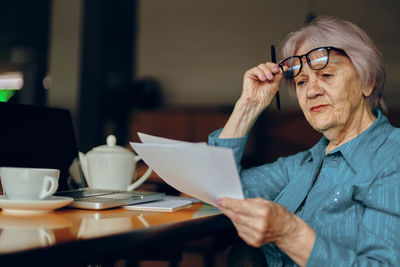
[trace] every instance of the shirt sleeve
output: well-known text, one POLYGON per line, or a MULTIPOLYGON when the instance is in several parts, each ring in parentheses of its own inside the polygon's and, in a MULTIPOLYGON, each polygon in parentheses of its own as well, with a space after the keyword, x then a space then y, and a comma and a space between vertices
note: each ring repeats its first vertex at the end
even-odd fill
POLYGON ((374 181, 368 188, 359 190, 354 197, 356 201, 359 201, 366 207, 362 216, 361 223, 358 230, 357 247, 355 250, 348 249, 329 240, 319 233, 317 233, 316 238, 312 252, 309 258, 307 266, 332 266, 326 264, 331 262, 335 266, 399 266, 400 262, 400 173, 397 172, 374 181))
POLYGON ((240 164, 246 148, 248 140, 248 136, 246 136, 239 138, 219 138, 219 136, 222 131, 222 128, 211 133, 208 138, 208 144, 211 145, 215 146, 231 148, 233 151, 236 163, 240 171, 240 164))
POLYGON ((232 149, 239 172, 245 197, 250 198, 262 197, 270 200, 274 200, 276 196, 280 193, 289 181, 288 167, 294 165, 290 157, 286 158, 281 158, 274 162, 247 169, 241 169, 241 162, 248 140, 248 136, 237 138, 218 138, 222 130, 221 128, 209 135, 208 143, 211 145, 230 148, 232 149))

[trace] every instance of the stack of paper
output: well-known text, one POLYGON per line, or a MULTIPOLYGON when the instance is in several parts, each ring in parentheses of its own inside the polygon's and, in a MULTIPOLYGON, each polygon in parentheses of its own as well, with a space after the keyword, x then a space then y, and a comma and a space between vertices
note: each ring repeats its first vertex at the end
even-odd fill
POLYGON ((124 206, 124 208, 131 210, 156 211, 159 212, 171 212, 189 205, 196 202, 188 198, 182 197, 183 198, 172 196, 165 196, 164 199, 156 201, 149 202, 130 205, 124 206))
POLYGON ((242 199, 244 198, 236 165, 232 150, 227 148, 210 146, 205 143, 192 143, 179 141, 138 133, 142 143, 131 143, 131 145, 147 165, 151 167, 164 181, 176 189, 210 204, 216 206, 216 200, 223 197, 228 197, 242 199))

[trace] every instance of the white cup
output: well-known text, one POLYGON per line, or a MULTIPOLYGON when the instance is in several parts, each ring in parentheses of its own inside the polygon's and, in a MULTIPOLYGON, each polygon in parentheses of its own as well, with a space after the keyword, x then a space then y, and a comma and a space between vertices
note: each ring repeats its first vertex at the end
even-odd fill
POLYGON ((55 169, 30 168, 8 167, 2 167, 0 170, 1 181, 3 190, 8 199, 17 200, 35 200, 44 199, 54 194, 58 188, 59 170, 55 169))

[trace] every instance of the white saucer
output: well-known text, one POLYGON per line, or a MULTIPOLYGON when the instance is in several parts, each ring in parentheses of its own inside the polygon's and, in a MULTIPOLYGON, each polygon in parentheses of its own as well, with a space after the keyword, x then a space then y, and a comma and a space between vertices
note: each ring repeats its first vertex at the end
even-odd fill
POLYGON ((0 207, 3 211, 3 214, 13 214, 17 215, 36 214, 45 213, 65 206, 71 203, 74 200, 70 197, 52 196, 47 199, 41 200, 9 200, 5 195, 0 195, 0 207))

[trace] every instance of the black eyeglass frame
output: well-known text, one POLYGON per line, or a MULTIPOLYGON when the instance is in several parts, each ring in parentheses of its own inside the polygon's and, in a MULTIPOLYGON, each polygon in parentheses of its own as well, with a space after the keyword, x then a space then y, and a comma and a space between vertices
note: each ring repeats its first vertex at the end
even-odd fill
POLYGON ((347 55, 345 51, 342 49, 331 46, 326 46, 328 47, 318 47, 311 50, 305 54, 298 56, 292 56, 285 59, 277 65, 281 68, 285 78, 291 79, 294 78, 299 75, 302 69, 303 65, 302 58, 305 57, 308 65, 311 69, 315 70, 319 70, 325 68, 328 64, 329 63, 330 53, 332 50, 341 53, 345 55, 347 55), (327 60, 326 64, 322 67, 318 68, 313 68, 311 64, 311 62, 309 58, 309 54, 320 49, 326 49, 327 53, 327 60), (283 67, 283 63, 288 60, 292 59, 293 58, 298 58, 300 62, 300 66, 299 70, 296 75, 291 76, 287 77, 283 67))

